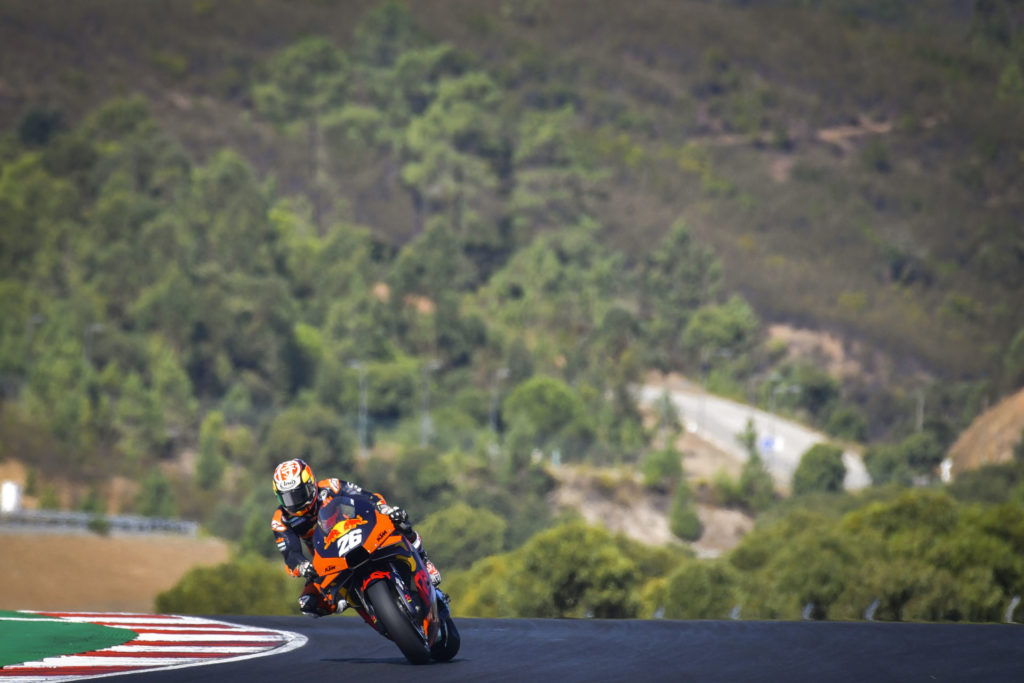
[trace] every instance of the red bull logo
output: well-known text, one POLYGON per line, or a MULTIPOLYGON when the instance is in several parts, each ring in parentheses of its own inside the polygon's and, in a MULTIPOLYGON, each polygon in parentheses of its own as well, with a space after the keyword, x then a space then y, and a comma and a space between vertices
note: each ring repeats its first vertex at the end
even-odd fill
POLYGON ((355 518, 348 518, 341 521, 335 525, 329 534, 324 545, 329 545, 349 532, 367 523, 360 515, 355 518))
POLYGON ((346 519, 341 523, 342 535, 353 529, 366 523, 366 521, 360 515, 352 519, 346 519))

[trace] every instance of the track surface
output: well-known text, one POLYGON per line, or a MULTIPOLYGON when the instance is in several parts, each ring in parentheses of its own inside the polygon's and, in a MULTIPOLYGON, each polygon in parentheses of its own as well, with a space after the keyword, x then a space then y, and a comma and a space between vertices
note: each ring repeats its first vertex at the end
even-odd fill
POLYGON ((395 646, 356 618, 333 617, 317 620, 294 617, 269 618, 223 617, 230 622, 302 633, 310 639, 307 646, 286 654, 237 663, 116 677, 146 683, 216 682, 277 683, 284 681, 415 681, 419 683, 446 681, 628 681, 635 683, 654 681, 1024 681, 1024 631, 1019 626, 991 625, 711 621, 510 620, 456 619, 463 638, 460 654, 451 663, 409 666, 395 646))

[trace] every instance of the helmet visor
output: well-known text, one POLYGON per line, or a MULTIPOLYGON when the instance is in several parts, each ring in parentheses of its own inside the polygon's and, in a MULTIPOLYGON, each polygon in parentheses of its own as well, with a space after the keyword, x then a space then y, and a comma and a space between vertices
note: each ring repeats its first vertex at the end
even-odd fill
POLYGON ((285 510, 290 513, 295 513, 300 511, 309 506, 315 498, 316 492, 316 487, 315 483, 311 481, 307 481, 298 487, 288 491, 278 491, 277 496, 280 503, 285 510))

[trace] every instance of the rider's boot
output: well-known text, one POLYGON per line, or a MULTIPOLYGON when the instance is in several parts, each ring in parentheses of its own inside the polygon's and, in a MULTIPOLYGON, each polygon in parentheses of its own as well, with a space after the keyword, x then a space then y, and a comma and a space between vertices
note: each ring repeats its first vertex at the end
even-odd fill
POLYGON ((344 606, 340 606, 337 610, 325 600, 323 596, 313 583, 308 583, 304 589, 298 600, 300 611, 307 616, 318 617, 323 617, 344 609, 344 606))

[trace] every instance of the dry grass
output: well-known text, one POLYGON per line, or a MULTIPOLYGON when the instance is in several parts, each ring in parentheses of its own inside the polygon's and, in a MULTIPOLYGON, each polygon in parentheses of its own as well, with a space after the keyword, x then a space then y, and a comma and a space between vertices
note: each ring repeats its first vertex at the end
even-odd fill
POLYGON ((1014 449, 1021 439, 1022 430, 1024 430, 1024 389, 1004 399, 995 406, 980 415, 960 436, 950 449, 949 456, 953 463, 952 471, 954 475, 967 470, 990 464, 1012 462, 1014 449))
POLYGON ((228 559, 229 551, 225 542, 214 539, 194 539, 167 535, 102 537, 90 534, 60 535, 53 533, 19 533, 0 534, 0 609, 26 609, 96 611, 152 611, 156 595, 170 588, 191 568, 198 565, 222 563, 228 559))

